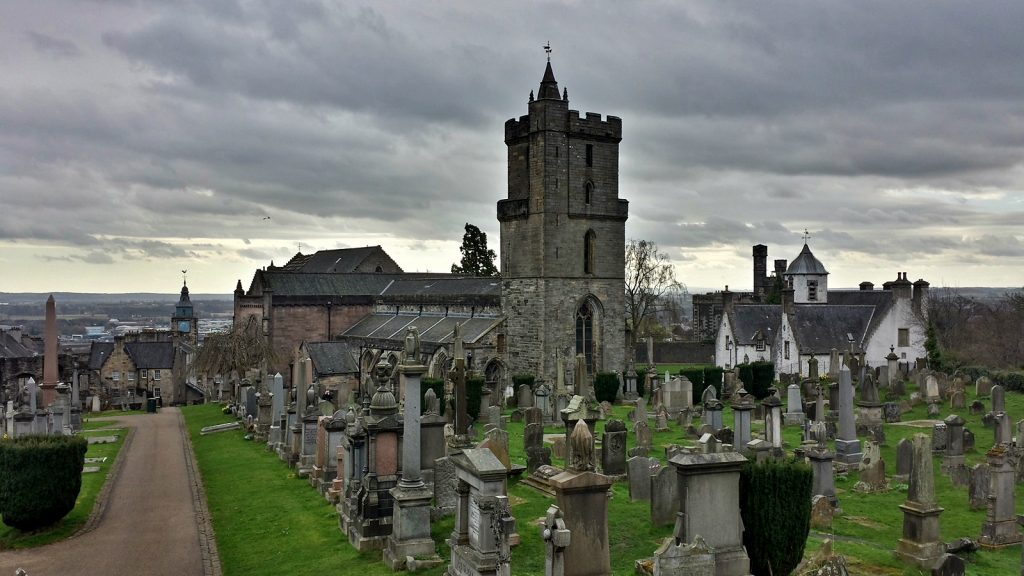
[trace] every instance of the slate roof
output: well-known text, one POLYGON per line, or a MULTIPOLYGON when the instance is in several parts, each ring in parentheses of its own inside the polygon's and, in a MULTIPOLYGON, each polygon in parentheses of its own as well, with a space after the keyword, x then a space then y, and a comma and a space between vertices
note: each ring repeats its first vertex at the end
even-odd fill
POLYGON ((404 276, 395 280, 382 292, 379 302, 397 302, 442 303, 446 305, 471 305, 499 307, 501 295, 500 278, 451 275, 439 277, 426 277, 404 276))
POLYGON ((387 256, 380 245, 364 247, 329 250, 322 250, 309 255, 298 253, 280 269, 290 272, 319 273, 353 273, 370 256, 377 253, 383 253, 387 256))
POLYGON ((415 326, 419 329, 421 343, 438 345, 451 343, 455 325, 460 324, 463 341, 467 343, 475 342, 503 320, 501 318, 437 316, 406 314, 371 314, 364 318, 344 333, 341 338, 381 340, 402 343, 408 326, 415 326))
POLYGON ((828 273, 822 263, 815 257, 806 243, 805 243, 799 255, 788 267, 784 274, 785 276, 803 274, 808 274, 827 275, 828 273))
POLYGON ((123 345, 135 365, 137 369, 172 369, 174 362, 174 346, 172 342, 130 342, 123 345))
POLYGON ((349 341, 327 341, 325 342, 306 342, 304 346, 312 362, 314 371, 319 375, 351 374, 360 372, 356 356, 359 348, 354 348, 349 341))
POLYGON ((876 311, 875 306, 824 304, 794 305, 794 313, 790 323, 801 354, 826 354, 834 347, 838 350, 850 349, 850 335, 859 347, 864 344, 872 318, 876 311))
POLYGON ((729 319, 736 341, 742 345, 752 345, 754 336, 759 330, 765 337, 766 344, 773 345, 774 338, 778 331, 781 321, 782 307, 778 305, 735 305, 729 315, 729 319))
POLYGON ((114 349, 114 342, 93 342, 91 346, 88 366, 90 370, 101 370, 105 362, 111 355, 114 349))
POLYGON ((0 332, 0 357, 5 358, 24 358, 36 356, 36 352, 22 344, 22 342, 11 334, 7 332, 0 332))
POLYGON ((893 292, 882 290, 829 290, 828 295, 828 305, 845 305, 874 306, 875 310, 864 338, 865 343, 870 338, 892 307, 894 302, 893 292))
POLYGON ((267 271, 260 270, 254 277, 253 286, 249 292, 253 294, 271 290, 276 295, 327 296, 335 295, 339 296, 346 295, 376 296, 400 275, 389 274, 361 273, 343 274, 267 271))

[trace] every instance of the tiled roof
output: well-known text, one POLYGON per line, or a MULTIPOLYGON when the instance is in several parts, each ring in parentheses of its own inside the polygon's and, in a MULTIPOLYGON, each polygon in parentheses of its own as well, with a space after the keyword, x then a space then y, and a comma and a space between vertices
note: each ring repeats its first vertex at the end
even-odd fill
POLYGON ((406 277, 398 278, 383 292, 382 296, 493 296, 499 298, 501 293, 500 278, 495 277, 455 276, 450 276, 426 278, 406 277))
POLYGON ((773 345, 774 339, 781 321, 781 313, 782 307, 778 305, 735 305, 729 315, 729 318, 736 341, 742 345, 751 345, 755 334, 759 331, 765 336, 765 340, 768 345, 773 345))
POLYGON ((360 371, 351 343, 346 341, 328 341, 326 342, 306 342, 304 346, 312 362, 315 373, 319 375, 352 374, 360 371))
POLYGON ((389 274, 361 273, 346 274, 266 271, 261 271, 256 274, 262 281, 262 291, 270 290, 276 295, 299 296, 317 296, 344 295, 377 296, 399 275, 389 274))
POLYGON ((357 271, 360 265, 370 256, 376 254, 382 254, 390 260, 390 258, 379 245, 365 247, 328 250, 322 250, 309 255, 298 253, 281 269, 290 272, 317 273, 352 273, 357 271))
POLYGON ((11 334, 7 332, 0 332, 0 357, 5 358, 25 358, 35 356, 36 352, 22 344, 22 342, 11 334))
POLYGON ((111 355, 114 349, 114 342, 93 342, 90 349, 89 366, 89 370, 101 370, 105 362, 111 355))
POLYGON ((137 369, 172 369, 174 362, 174 346, 172 342, 129 342, 124 345, 125 349, 135 365, 137 369))
POLYGON ((794 314, 790 321, 801 354, 817 353, 822 354, 827 353, 833 348, 842 351, 850 348, 851 339, 858 346, 863 346, 872 318, 876 311, 875 306, 853 305, 835 305, 831 304, 819 305, 794 305, 794 314))

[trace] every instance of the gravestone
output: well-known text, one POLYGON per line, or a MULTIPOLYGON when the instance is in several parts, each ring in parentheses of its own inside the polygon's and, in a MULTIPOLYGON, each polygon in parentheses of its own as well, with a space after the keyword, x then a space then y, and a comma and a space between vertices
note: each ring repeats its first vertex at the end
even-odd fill
MULTIPOLYGON (((1022 537, 1017 528, 1015 513, 1015 470, 1010 460, 1011 450, 1008 446, 997 444, 986 454, 990 471, 990 483, 986 519, 982 526, 979 542, 983 547, 995 548, 1022 542, 1022 537)), ((993 397, 995 397, 995 388, 993 388, 993 397)))
POLYGON ((650 453, 652 442, 652 433, 646 420, 642 420, 634 423, 634 433, 636 440, 636 447, 630 451, 630 456, 646 456, 650 453))
POLYGON ((976 388, 976 397, 986 397, 990 395, 992 387, 992 383, 991 379, 987 376, 982 376, 977 379, 975 384, 976 388))
POLYGON ((946 553, 931 570, 931 576, 964 576, 966 573, 964 560, 954 554, 946 553))
POLYGON ((658 526, 670 525, 674 523, 679 507, 678 476, 675 469, 670 466, 663 467, 650 477, 651 486, 650 490, 651 496, 651 521, 653 525, 658 526))
POLYGON ((714 557, 715 568, 714 573, 719 576, 737 576, 750 574, 749 559, 743 545, 743 524, 740 516, 739 499, 739 474, 747 459, 735 452, 723 452, 714 454, 680 454, 669 462, 677 470, 679 486, 686 488, 679 491, 680 504, 674 536, 678 542, 692 542, 698 535, 703 538, 714 557))
POLYGON ((455 525, 448 542, 452 554, 447 573, 463 576, 489 576, 506 575, 510 573, 510 536, 515 533, 515 524, 505 490, 507 471, 503 464, 488 449, 466 449, 452 456, 455 465, 458 485, 457 492, 466 496, 458 499, 455 525))
POLYGON ((561 510, 556 505, 550 505, 547 511, 541 531, 542 537, 545 543, 546 552, 545 565, 545 576, 565 576, 566 550, 571 543, 571 531, 567 529, 561 510))
POLYGON ((551 464, 551 449, 545 446, 543 439, 544 433, 543 426, 538 423, 529 423, 524 428, 524 446, 527 459, 527 473, 533 473, 539 466, 551 464))
POLYGON ((651 486, 650 477, 660 469, 660 461, 656 458, 649 458, 645 456, 635 456, 628 459, 626 463, 629 491, 631 501, 650 501, 650 496, 651 486))
POLYGON ((837 384, 839 423, 836 440, 836 461, 848 464, 855 464, 859 462, 861 455, 861 444, 856 436, 856 432, 853 408, 853 398, 854 392, 850 370, 846 365, 839 369, 839 380, 837 384))
POLYGON ((517 396, 517 407, 520 409, 529 408, 533 406, 533 399, 534 401, 533 391, 528 384, 523 384, 519 386, 517 396))
POLYGON ((913 463, 913 445, 907 438, 903 438, 897 443, 896 450, 896 467, 894 480, 901 482, 907 482, 909 478, 913 463))
POLYGON ((883 404, 883 416, 885 423, 895 423, 901 421, 902 414, 902 410, 898 402, 887 402, 883 404))
POLYGON ((979 415, 984 414, 986 410, 985 405, 981 400, 975 399, 971 404, 969 409, 971 415, 979 415))
POLYGON ((1005 412, 1005 389, 1000 385, 994 385, 991 389, 992 413, 1005 412))
POLYGON ((904 514, 903 537, 899 539, 895 553, 901 559, 922 569, 931 569, 945 552, 945 544, 940 540, 939 517, 943 510, 937 503, 935 492, 931 439, 923 434, 915 434, 912 439, 914 458, 910 478, 907 501, 900 506, 904 514))
POLYGON ((940 400, 940 392, 938 379, 933 374, 928 374, 925 378, 924 395, 927 402, 931 403, 940 400))
POLYGON ((944 422, 934 424, 931 443, 933 451, 937 453, 945 453, 947 447, 948 437, 948 429, 944 422))
POLYGON ((887 487, 885 471, 885 463, 881 456, 880 446, 877 442, 869 441, 864 444, 864 450, 862 458, 859 464, 859 489, 866 491, 876 491, 885 489, 887 487))
POLYGON ((712 550, 699 534, 694 537, 692 544, 682 541, 673 536, 667 537, 655 552, 651 562, 653 566, 653 576, 715 576, 715 556, 712 550))
POLYGON ((784 421, 786 425, 799 425, 803 423, 805 416, 803 410, 800 385, 792 384, 787 387, 787 410, 784 416, 784 421))
POLYGON ((611 419, 606 422, 602 439, 602 447, 601 456, 603 473, 610 476, 620 476, 626 474, 626 454, 627 430, 622 420, 611 419))
POLYGON ((656 414, 655 423, 656 423, 655 430, 661 432, 669 431, 669 427, 668 423, 669 419, 669 413, 665 406, 659 406, 656 414))
POLYGON ((950 406, 951 410, 961 410, 966 409, 966 393, 962 390, 954 390, 950 396, 950 406))
POLYGON ((971 469, 968 491, 969 497, 969 505, 971 510, 979 510, 987 507, 991 480, 990 467, 987 463, 975 464, 971 469))

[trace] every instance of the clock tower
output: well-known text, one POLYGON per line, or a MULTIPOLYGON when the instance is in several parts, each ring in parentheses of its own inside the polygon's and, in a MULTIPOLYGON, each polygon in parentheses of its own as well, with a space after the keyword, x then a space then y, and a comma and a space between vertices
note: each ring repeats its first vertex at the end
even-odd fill
POLYGON ((171 319, 171 330, 175 341, 188 343, 195 347, 198 343, 198 333, 197 318, 195 315, 193 305, 190 299, 187 285, 184 281, 179 300, 176 304, 174 313, 171 319))

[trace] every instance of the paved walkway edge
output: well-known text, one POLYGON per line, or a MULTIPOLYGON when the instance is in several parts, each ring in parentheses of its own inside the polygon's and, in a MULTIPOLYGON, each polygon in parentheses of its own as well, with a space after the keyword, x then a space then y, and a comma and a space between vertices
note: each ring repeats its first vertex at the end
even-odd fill
POLYGON ((95 529, 99 524, 105 514, 112 490, 120 475, 127 457, 126 455, 135 436, 135 427, 127 427, 125 440, 118 452, 116 459, 100 492, 97 497, 89 517, 80 529, 71 535, 69 539, 83 535, 95 529))
POLYGON ((186 466, 190 486, 192 494, 204 570, 204 576, 222 576, 222 569, 216 544, 215 534, 210 517, 207 501, 201 475, 196 462, 193 448, 183 414, 179 409, 178 413, 179 425, 183 438, 183 446, 186 466))

